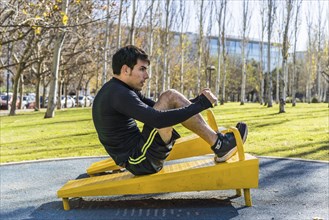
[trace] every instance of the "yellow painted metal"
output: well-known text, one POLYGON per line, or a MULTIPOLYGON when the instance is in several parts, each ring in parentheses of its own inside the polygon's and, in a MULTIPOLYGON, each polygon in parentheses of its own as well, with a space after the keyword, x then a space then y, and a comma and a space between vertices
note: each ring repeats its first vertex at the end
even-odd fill
MULTIPOLYGON (((250 188, 258 188, 259 162, 256 157, 244 153, 243 144, 241 137, 237 129, 233 127, 220 132, 226 133, 233 132, 236 139, 238 149, 238 153, 224 163, 215 163, 212 156, 203 156, 205 159, 193 157, 207 154, 212 152, 209 145, 199 137, 195 135, 179 139, 173 148, 168 160, 172 160, 190 157, 187 162, 177 161, 173 164, 169 165, 165 164, 164 168, 159 172, 155 174, 142 176, 135 176, 128 172, 124 172, 68 181, 57 193, 58 197, 63 199, 63 204, 65 211, 70 209, 68 198, 87 196, 104 196, 134 194, 143 194, 156 193, 210 190, 220 190, 235 189, 238 196, 241 196, 241 188, 244 192, 245 202, 246 206, 251 206, 252 204, 250 193, 250 188)), ((99 167, 104 166, 106 170, 118 168, 111 159, 108 159, 94 163, 91 167, 100 170, 99 167)), ((211 111, 208 116, 208 122, 213 129, 215 121, 211 111), (212 114, 213 119, 209 120, 212 114)))
POLYGON ((69 200, 70 199, 66 198, 61 199, 63 200, 63 207, 65 211, 71 210, 70 209, 69 200))
POLYGON ((236 189, 236 196, 240 197, 242 195, 241 190, 242 189, 236 189))
POLYGON ((252 207, 250 206, 252 206, 252 202, 251 198, 250 189, 244 189, 244 194, 245 202, 246 206, 252 207))
MULTIPOLYGON (((177 140, 174 146, 167 159, 166 158, 167 161, 184 158, 202 155, 209 154, 213 153, 209 145, 203 139, 196 135, 191 135, 187 137, 183 137, 177 140)), ((87 174, 91 176, 95 175, 95 174, 113 170, 118 170, 123 168, 121 167, 116 165, 114 161, 110 158, 104 160, 93 163, 88 169, 87 167, 87 174)))
POLYGON ((207 112, 207 117, 209 126, 215 131, 217 132, 218 130, 217 122, 216 121, 214 114, 212 110, 208 109, 207 112))
POLYGON ((235 137, 238 151, 239 159, 241 161, 245 160, 245 155, 244 151, 243 144, 240 133, 239 132, 237 128, 233 127, 232 127, 226 131, 224 132, 233 132, 235 137))
MULTIPOLYGON (((201 138, 194 134, 187 137, 183 137, 177 140, 171 152, 166 160, 168 161, 178 159, 202 155, 209 154, 213 153, 209 145, 201 138)), ((123 168, 116 165, 114 161, 110 158, 104 160, 93 163, 87 170, 87 174, 91 176, 95 175, 95 174, 113 170, 118 170, 123 168)), ((209 126, 213 129, 217 131, 218 127, 213 113, 211 110, 207 110, 207 117, 209 126)))
POLYGON ((110 158, 109 158, 107 159, 93 163, 88 169, 87 167, 87 174, 91 176, 96 174, 112 170, 118 170, 123 168, 115 164, 114 160, 113 160, 110 158))
MULTIPOLYGON (((77 180, 70 181, 61 188, 57 193, 60 198, 91 196, 108 196, 113 195, 136 194, 162 193, 169 192, 178 192, 210 190, 245 189, 258 187, 258 159, 246 153, 245 161, 240 161, 237 154, 229 160, 223 163, 215 163, 212 157, 193 161, 179 163, 165 166, 160 172, 155 174, 142 176, 135 176, 128 172, 119 173, 93 177, 77 180)), ((250 205, 247 201, 251 201, 249 197, 245 204, 250 205)), ((250 196, 245 190, 245 195, 250 196)))

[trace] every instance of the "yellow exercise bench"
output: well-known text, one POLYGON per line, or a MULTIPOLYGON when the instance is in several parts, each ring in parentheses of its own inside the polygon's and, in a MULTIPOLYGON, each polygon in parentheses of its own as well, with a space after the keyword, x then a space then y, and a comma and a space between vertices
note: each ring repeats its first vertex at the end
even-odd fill
MULTIPOLYGON (((212 154, 213 152, 208 144, 202 138, 195 134, 185 137, 180 138, 176 140, 176 142, 173 147, 172 150, 166 160, 167 161, 191 157, 208 154, 212 154)), ((93 163, 87 170, 87 174, 91 176, 109 171, 114 171, 124 169, 116 164, 113 159, 109 158, 104 160, 93 163)), ((218 131, 218 129, 216 121, 212 111, 207 109, 207 120, 209 125, 213 130, 218 131)))
MULTIPOLYGON (((238 153, 226 162, 222 163, 215 163, 213 157, 204 159, 200 158, 189 158, 194 159, 186 162, 181 161, 170 165, 165 165, 161 171, 155 174, 140 176, 135 176, 128 171, 81 179, 68 181, 57 193, 58 197, 62 198, 64 209, 69 211, 69 198, 92 196, 104 196, 134 194, 150 194, 155 193, 178 192, 216 190, 221 190, 236 189, 237 195, 241 197, 241 189, 244 190, 245 203, 248 207, 252 205, 250 193, 250 188, 258 188, 258 183, 259 163, 258 159, 253 156, 244 153, 242 140, 238 130, 233 127, 222 132, 233 132, 236 139, 238 149, 238 153)), ((202 155, 212 153, 208 144, 200 141, 200 145, 196 148, 200 154, 191 156, 188 154, 192 151, 190 147, 185 147, 185 153, 180 156, 179 152, 184 152, 182 147, 171 157, 176 159, 202 155)), ((94 163, 91 167, 99 167, 99 165, 104 165, 106 171, 118 169, 110 160, 107 160, 94 163)), ((212 112, 208 110, 208 122, 214 130, 218 128, 214 126, 215 122, 212 112)), ((175 145, 170 155, 174 153, 174 149, 180 145, 175 145)), ((181 147, 185 141, 181 140, 181 147)), ((199 142, 199 137, 194 140, 199 142)), ((187 141, 193 140, 193 138, 189 138, 187 141)), ((101 170, 100 168, 94 174, 101 170)))

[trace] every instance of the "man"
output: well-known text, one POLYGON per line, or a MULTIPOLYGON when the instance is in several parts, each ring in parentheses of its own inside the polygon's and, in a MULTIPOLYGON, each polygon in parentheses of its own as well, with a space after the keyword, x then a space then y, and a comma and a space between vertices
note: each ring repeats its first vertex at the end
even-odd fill
MULTIPOLYGON (((155 173, 162 169, 164 161, 169 154, 172 147, 176 139, 180 137, 178 133, 171 126, 181 123, 187 128, 201 137, 209 144, 216 155, 214 159, 218 162, 225 161, 234 155, 237 151, 235 139, 233 133, 229 133, 225 134, 217 133, 210 128, 199 113, 204 110, 211 107, 217 103, 217 99, 209 89, 204 89, 199 96, 190 101, 181 94, 175 90, 171 89, 162 93, 157 102, 143 96, 140 92, 146 81, 149 77, 147 71, 150 62, 146 53, 141 49, 131 45, 119 49, 113 56, 112 62, 113 78, 103 86, 94 99, 92 112, 94 124, 100 141, 117 165, 124 167, 129 171, 135 175, 139 175, 155 173), (144 126, 141 132, 137 126, 135 120, 143 122, 144 126)), ((244 141, 246 140, 247 134, 247 126, 243 123, 238 123, 237 127, 244 141)))

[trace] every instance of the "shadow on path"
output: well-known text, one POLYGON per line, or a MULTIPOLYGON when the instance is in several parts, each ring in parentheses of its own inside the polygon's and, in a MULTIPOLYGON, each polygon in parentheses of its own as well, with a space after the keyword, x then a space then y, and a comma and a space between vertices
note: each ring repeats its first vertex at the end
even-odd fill
POLYGON ((149 198, 149 199, 117 200, 105 199, 103 200, 98 198, 96 199, 90 199, 86 200, 82 199, 75 199, 70 202, 72 210, 68 211, 63 211, 61 202, 52 202, 41 205, 39 208, 35 209, 27 219, 108 219, 177 219, 219 219, 218 215, 220 212, 220 219, 226 220, 238 216, 238 212, 236 208, 232 206, 230 199, 172 199, 166 200, 149 198))

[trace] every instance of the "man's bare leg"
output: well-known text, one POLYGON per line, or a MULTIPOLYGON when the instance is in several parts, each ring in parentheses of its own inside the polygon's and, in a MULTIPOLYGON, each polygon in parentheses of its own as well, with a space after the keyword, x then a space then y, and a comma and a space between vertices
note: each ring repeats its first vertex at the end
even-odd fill
MULTIPOLYGON (((205 140, 210 146, 214 145, 218 137, 215 131, 211 129, 211 127, 206 123, 201 114, 197 114, 182 123, 183 126, 195 133, 205 140)), ((163 110, 179 108, 187 106, 192 103, 184 96, 180 93, 175 90, 171 89, 166 91, 160 95, 159 99, 153 107, 158 110, 163 110)), ((170 141, 172 133, 172 127, 158 129, 159 134, 164 142, 168 143, 170 141)))

